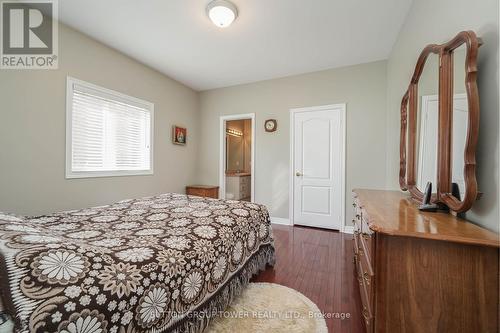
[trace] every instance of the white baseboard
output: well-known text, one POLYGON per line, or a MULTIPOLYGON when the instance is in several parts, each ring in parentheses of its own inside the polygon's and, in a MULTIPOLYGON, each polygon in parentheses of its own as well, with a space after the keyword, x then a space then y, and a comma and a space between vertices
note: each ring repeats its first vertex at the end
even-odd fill
POLYGON ((354 226, 344 226, 342 232, 348 234, 353 234, 354 230, 354 226))
MULTIPOLYGON (((270 217, 271 223, 273 224, 286 225, 290 226, 291 225, 290 220, 286 218, 274 217, 270 217)), ((340 231, 347 234, 353 234, 354 230, 354 226, 343 226, 343 229, 340 231)))
POLYGON ((286 218, 272 217, 270 217, 272 225, 273 224, 288 225, 292 225, 290 223, 290 220, 286 218))

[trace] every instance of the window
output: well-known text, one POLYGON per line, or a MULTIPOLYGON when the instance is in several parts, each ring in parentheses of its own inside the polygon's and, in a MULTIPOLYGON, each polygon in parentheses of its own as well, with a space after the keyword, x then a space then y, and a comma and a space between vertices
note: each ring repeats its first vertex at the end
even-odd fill
POLYGON ((154 109, 154 104, 68 77, 67 82, 67 93, 66 178, 104 177, 109 176, 141 175, 153 173, 152 160, 152 136, 154 109))

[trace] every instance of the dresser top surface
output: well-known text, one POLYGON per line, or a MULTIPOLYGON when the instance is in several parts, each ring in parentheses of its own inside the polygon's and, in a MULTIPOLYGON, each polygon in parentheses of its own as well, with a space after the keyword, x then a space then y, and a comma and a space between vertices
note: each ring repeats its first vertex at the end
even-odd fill
POLYGON ((454 242, 498 247, 500 246, 499 235, 465 220, 456 217, 450 214, 435 212, 437 213, 421 212, 407 194, 397 191, 375 190, 356 189, 352 191, 364 213, 363 217, 368 224, 370 229, 376 232, 389 235, 413 237, 447 241, 454 242))

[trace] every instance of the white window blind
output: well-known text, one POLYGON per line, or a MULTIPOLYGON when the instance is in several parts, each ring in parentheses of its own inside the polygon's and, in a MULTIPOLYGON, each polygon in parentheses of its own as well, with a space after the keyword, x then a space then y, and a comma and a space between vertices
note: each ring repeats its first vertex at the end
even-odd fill
POLYGON ((152 174, 152 145, 151 134, 153 114, 153 104, 74 79, 68 78, 68 135, 69 142, 67 168, 67 178, 128 175, 152 174))

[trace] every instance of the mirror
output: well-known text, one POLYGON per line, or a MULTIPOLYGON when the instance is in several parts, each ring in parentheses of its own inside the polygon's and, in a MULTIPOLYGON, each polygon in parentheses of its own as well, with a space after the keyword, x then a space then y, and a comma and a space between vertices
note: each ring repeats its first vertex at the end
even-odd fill
POLYGON ((426 61, 421 75, 418 82, 418 92, 416 126, 416 146, 417 166, 416 183, 417 189, 423 193, 429 181, 435 190, 437 186, 438 131, 439 113, 439 54, 430 53, 426 61))
POLYGON ((439 200, 455 212, 462 213, 470 209, 479 196, 476 177, 476 166, 475 155, 479 132, 479 97, 477 83, 477 57, 481 42, 472 31, 465 31, 460 33, 452 40, 443 46, 442 61, 446 73, 442 83, 446 89, 447 99, 441 111, 444 120, 443 129, 443 143, 442 148, 444 157, 440 166, 443 181, 440 189, 439 200))
POLYGON ((440 46, 432 44, 427 46, 420 55, 407 91, 403 98, 401 106, 401 133, 400 156, 400 186, 402 190, 408 190, 414 199, 421 202, 428 182, 432 183, 436 191, 430 198, 430 203, 436 203, 438 198, 437 184, 439 179, 438 156, 439 145, 437 144, 439 136, 440 88, 440 46))
POLYGON ((452 143, 451 170, 452 182, 458 187, 459 199, 464 198, 465 193, 464 160, 464 156, 466 144, 468 123, 468 102, 465 81, 465 70, 467 47, 463 44, 453 51, 453 94, 452 135, 452 143))
POLYGON ((252 145, 253 119, 239 119, 237 120, 229 120, 225 121, 224 126, 226 134, 226 142, 224 155, 226 156, 224 193, 224 198, 232 200, 252 201, 252 160, 252 145))
POLYGON ((250 155, 251 149, 251 122, 248 118, 243 120, 232 120, 226 122, 226 173, 236 173, 249 172, 251 165, 250 155))
POLYGON ((449 209, 460 214, 470 209, 479 196, 477 187, 475 154, 479 133, 479 99, 477 83, 477 62, 478 50, 481 43, 473 31, 462 31, 450 41, 442 45, 431 44, 424 48, 419 57, 407 91, 403 98, 401 105, 400 177, 399 182, 402 190, 408 190, 414 200, 422 201, 427 182, 432 182, 434 192, 431 197, 431 202, 440 209, 449 209))
POLYGON ((243 141, 243 137, 239 136, 235 136, 227 135, 227 166, 226 168, 227 172, 240 172, 244 167, 243 141))
MULTIPOLYGON (((226 135, 226 145, 227 149, 226 158, 226 172, 232 173, 239 172, 244 169, 244 151, 243 130, 233 124, 232 124, 232 128, 228 127, 228 132, 226 135)), ((231 123, 237 123, 237 121, 232 121, 231 123)))
POLYGON ((407 177, 407 162, 408 142, 409 133, 408 124, 409 100, 409 92, 407 91, 404 96, 401 103, 401 112, 400 147, 400 163, 399 180, 400 188, 404 191, 408 190, 407 177))

